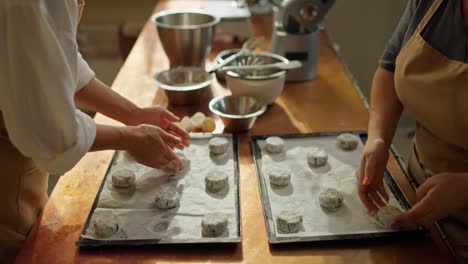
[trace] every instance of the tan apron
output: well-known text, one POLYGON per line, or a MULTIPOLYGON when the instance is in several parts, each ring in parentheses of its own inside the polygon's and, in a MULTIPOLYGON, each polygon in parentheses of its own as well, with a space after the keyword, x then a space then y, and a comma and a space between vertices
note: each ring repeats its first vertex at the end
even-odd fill
MULTIPOLYGON (((47 200, 47 192, 49 173, 44 170, 37 167, 33 160, 22 155, 14 146, 9 139, 4 123, 3 118, 0 111, 0 168, 1 172, 0 189, 0 263, 9 263, 13 262, 17 252, 21 247, 31 227, 35 223, 40 212, 47 200)), ((85 4, 83 0, 78 0, 78 21, 79 21, 85 4)))
MULTIPOLYGON (((414 34, 403 47, 396 60, 395 81, 397 95, 407 111, 418 121, 413 146, 413 153, 409 162, 409 171, 420 185, 433 175, 445 172, 468 172, 468 64, 449 59, 431 46, 422 38, 421 33, 443 0, 435 0, 431 7, 416 29, 414 34)), ((451 213, 450 217, 441 221, 442 226, 455 250, 468 264, 468 208, 451 213)))

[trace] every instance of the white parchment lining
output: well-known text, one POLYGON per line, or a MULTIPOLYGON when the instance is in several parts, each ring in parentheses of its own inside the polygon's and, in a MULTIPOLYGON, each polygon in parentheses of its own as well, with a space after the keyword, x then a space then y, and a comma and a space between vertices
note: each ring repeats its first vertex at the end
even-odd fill
MULTIPOLYGON (((98 205, 91 220, 99 214, 113 214, 119 224, 119 232, 106 239, 110 240, 129 239, 160 239, 168 241, 175 240, 201 239, 201 220, 206 213, 218 212, 226 214, 229 220, 228 229, 219 237, 230 238, 239 238, 238 221, 238 215, 236 201, 237 190, 238 186, 235 180, 235 167, 233 147, 233 140, 231 136, 226 136, 230 143, 228 150, 224 155, 214 156, 209 153, 208 143, 211 137, 197 138, 192 138, 190 146, 184 150, 179 152, 189 159, 189 165, 174 177, 163 171, 150 168, 137 163, 127 156, 124 152, 120 152, 109 172, 110 174, 106 179, 105 185, 100 194, 98 205), (133 170, 136 174, 136 186, 133 190, 119 191, 112 187, 110 175, 120 168, 127 168, 133 170), (181 196, 180 204, 177 208, 166 210, 159 209, 154 205, 155 195, 160 189, 167 187, 176 188, 181 196), (216 194, 205 192, 205 175, 212 170, 220 170, 228 174, 228 187, 216 194)), ((87 233, 84 237, 94 239, 91 228, 88 228, 87 233)))
MULTIPOLYGON (((274 226, 277 237, 308 237, 334 235, 341 235, 386 232, 392 231, 381 226, 372 219, 358 197, 357 188, 357 178, 356 171, 359 167, 364 144, 360 141, 357 149, 352 151, 343 151, 336 145, 336 136, 321 136, 319 137, 285 138, 285 150, 278 154, 270 154, 265 149, 265 140, 258 140, 262 155, 262 167, 263 175, 274 222, 282 210, 287 209, 297 210, 303 217, 303 229, 297 233, 286 234, 278 230, 275 223, 268 223, 274 226), (328 188, 335 188, 344 194, 344 206, 336 211, 329 211, 321 207, 318 200, 318 194, 328 188), (270 183, 267 172, 274 166, 287 166, 292 169, 291 184, 284 188, 273 187, 270 183), (318 168, 311 168, 307 162, 307 151, 312 147, 319 147, 325 149, 328 153, 328 162, 325 166, 318 168)), ((402 209, 387 185, 385 187, 390 197, 389 204, 402 209)))

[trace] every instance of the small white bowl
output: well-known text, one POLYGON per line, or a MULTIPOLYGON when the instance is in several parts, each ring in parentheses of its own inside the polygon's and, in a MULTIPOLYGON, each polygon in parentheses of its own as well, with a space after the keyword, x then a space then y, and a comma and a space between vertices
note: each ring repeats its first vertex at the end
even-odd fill
MULTIPOLYGON (((282 92, 284 87, 287 71, 272 69, 262 70, 246 72, 247 71, 228 71, 225 76, 227 84, 233 95, 251 96, 257 99, 267 105, 272 104, 282 92)), ((250 61, 254 61, 258 64, 270 64, 280 62, 288 63, 289 60, 281 56, 272 53, 262 52, 255 52, 250 54, 239 57, 234 64, 241 65, 251 65, 250 61)))

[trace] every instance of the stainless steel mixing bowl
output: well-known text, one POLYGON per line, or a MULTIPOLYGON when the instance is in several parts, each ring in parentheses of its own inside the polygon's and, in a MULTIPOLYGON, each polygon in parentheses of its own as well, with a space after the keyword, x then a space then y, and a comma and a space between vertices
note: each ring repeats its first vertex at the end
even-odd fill
POLYGON ((258 116, 262 115, 266 111, 267 107, 255 98, 247 96, 236 96, 233 95, 229 96, 224 96, 215 98, 210 101, 209 106, 210 110, 221 118, 225 126, 225 130, 233 132, 240 132, 248 130, 252 128, 258 116))
POLYGON ((210 51, 215 32, 215 26, 219 23, 220 18, 212 14, 199 10, 189 10, 185 11, 177 10, 167 10, 156 13, 151 19, 156 25, 163 48, 170 62, 171 68, 179 66, 204 66, 205 60, 210 51))
MULTIPOLYGON (((273 103, 283 90, 286 78, 287 71, 275 69, 265 69, 263 70, 246 70, 228 71, 225 76, 227 85, 231 91, 233 95, 240 95, 251 96, 259 100, 263 103, 268 105, 273 103)), ((247 55, 243 55, 236 59, 232 64, 235 65, 253 65, 270 64, 280 62, 288 63, 289 60, 281 56, 266 52, 254 52, 247 55)))
MULTIPOLYGON (((224 62, 224 60, 240 51, 240 49, 228 49, 222 51, 216 56, 215 61, 216 64, 220 64, 224 62)), ((225 72, 221 70, 215 72, 216 77, 219 82, 224 82, 225 80, 225 72)), ((230 63, 225 66, 229 66, 233 64, 232 63, 230 63)))
POLYGON ((178 67, 169 70, 157 73, 154 78, 159 87, 165 91, 171 105, 186 105, 199 104, 211 94, 210 84, 212 79, 211 75, 206 72, 202 69, 198 67, 178 67))

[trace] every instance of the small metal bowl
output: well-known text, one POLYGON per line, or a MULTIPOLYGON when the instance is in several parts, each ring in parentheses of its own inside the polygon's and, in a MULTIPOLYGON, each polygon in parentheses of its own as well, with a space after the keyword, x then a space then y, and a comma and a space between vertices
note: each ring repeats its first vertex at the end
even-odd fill
POLYGON ((212 78, 211 75, 201 68, 197 67, 177 67, 169 70, 157 73, 154 77, 155 81, 160 88, 164 90, 169 100, 169 103, 173 105, 188 105, 197 104, 201 102, 205 96, 211 92, 210 87, 212 78))
POLYGON ((209 108, 214 114, 220 116, 225 126, 225 130, 233 132, 240 132, 248 130, 252 128, 258 116, 262 115, 268 107, 253 97, 245 96, 236 96, 232 95, 230 96, 224 96, 215 98, 210 101, 209 108))

